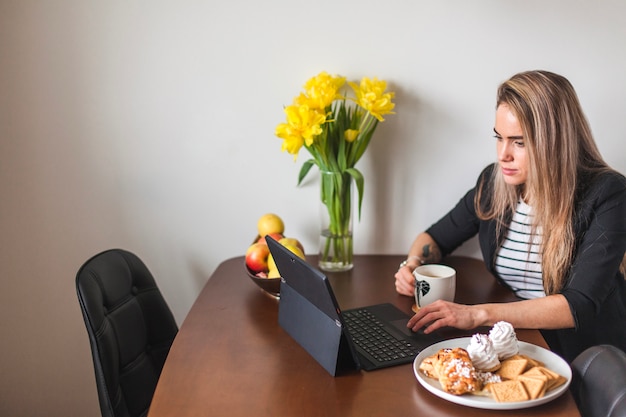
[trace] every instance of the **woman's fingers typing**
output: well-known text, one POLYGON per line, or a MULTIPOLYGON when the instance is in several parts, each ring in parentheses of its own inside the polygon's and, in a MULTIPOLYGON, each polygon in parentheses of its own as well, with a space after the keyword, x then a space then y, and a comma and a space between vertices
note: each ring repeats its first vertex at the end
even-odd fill
POLYGON ((473 311, 471 306, 453 303, 441 300, 438 300, 430 304, 419 309, 417 313, 408 321, 407 327, 416 332, 423 328, 425 333, 429 333, 440 328, 449 326, 461 329, 471 329, 476 327, 476 322, 473 316, 473 311))

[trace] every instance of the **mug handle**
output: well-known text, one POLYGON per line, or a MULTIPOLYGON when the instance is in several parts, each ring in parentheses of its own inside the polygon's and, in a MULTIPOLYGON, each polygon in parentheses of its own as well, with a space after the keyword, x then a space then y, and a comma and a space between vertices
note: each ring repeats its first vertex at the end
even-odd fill
POLYGON ((421 308, 421 297, 425 295, 429 292, 430 288, 430 286, 428 282, 424 280, 419 280, 415 277, 415 294, 417 301, 417 306, 421 308))

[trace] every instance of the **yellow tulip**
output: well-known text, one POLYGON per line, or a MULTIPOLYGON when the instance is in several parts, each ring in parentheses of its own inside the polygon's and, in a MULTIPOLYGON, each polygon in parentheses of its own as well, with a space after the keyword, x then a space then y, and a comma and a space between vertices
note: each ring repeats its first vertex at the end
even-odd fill
POLYGON ((353 129, 347 129, 344 133, 345 140, 350 143, 355 141, 357 139, 359 132, 359 130, 353 129))
POLYGON ((297 155, 301 147, 305 144, 310 147, 316 136, 322 132, 321 124, 325 122, 325 115, 315 110, 310 109, 307 105, 292 105, 286 107, 284 110, 287 116, 287 123, 278 124, 275 134, 284 141, 282 145, 282 150, 294 155, 297 155))
POLYGON ((356 96, 356 100, 357 104, 365 109, 381 122, 385 121, 382 115, 389 114, 394 114, 393 110, 395 105, 392 101, 396 94, 392 92, 385 92, 388 84, 383 80, 379 80, 375 77, 372 79, 365 77, 361 80, 360 85, 352 82, 349 82, 356 96))
POLYGON ((298 100, 305 100, 308 105, 312 108, 322 110, 331 105, 334 100, 341 99, 342 95, 338 92, 345 83, 345 77, 337 76, 332 76, 325 72, 321 72, 316 76, 308 80, 304 86, 305 92, 298 100))

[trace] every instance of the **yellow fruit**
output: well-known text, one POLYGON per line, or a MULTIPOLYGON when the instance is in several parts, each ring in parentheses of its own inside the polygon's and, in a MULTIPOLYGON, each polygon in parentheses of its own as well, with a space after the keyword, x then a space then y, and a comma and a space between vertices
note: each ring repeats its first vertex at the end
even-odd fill
MULTIPOLYGON (((299 257, 304 260, 305 256, 303 252, 297 246, 289 244, 283 244, 283 246, 295 254, 299 257)), ((270 272, 275 269, 277 274, 278 274, 276 264, 271 253, 270 253, 267 259, 267 268, 270 272)))
POLYGON ((304 254, 297 246, 289 244, 282 245, 285 247, 289 250, 295 254, 300 258, 304 260, 305 259, 305 255, 304 254))
POLYGON ((278 269, 274 268, 275 269, 270 269, 267 275, 267 278, 276 278, 280 277, 280 275, 278 271, 278 269))
POLYGON ((277 267, 273 258, 272 254, 270 252, 270 254, 267 261, 268 268, 271 272, 272 269, 277 269, 277 267))
POLYGON ((283 237, 283 238, 278 241, 278 242, 284 246, 290 245, 298 247, 303 254, 304 254, 304 249, 302 244, 297 239, 288 237, 283 237))
POLYGON ((277 215, 272 213, 268 213, 261 216, 257 223, 257 227, 259 236, 263 237, 269 234, 277 233, 282 235, 284 232, 284 224, 281 218, 277 215))

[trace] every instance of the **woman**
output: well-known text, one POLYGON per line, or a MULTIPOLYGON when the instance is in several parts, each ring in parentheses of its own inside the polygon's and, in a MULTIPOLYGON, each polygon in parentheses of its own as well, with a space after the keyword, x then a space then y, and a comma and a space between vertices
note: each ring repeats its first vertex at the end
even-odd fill
POLYGON ((465 241, 477 234, 487 268, 503 284, 515 292, 521 301, 511 303, 464 305, 439 300, 420 309, 409 321, 408 327, 428 333, 445 326, 467 329, 491 325, 500 320, 508 321, 516 328, 540 329, 551 350, 570 361, 589 346, 606 343, 626 349, 626 179, 607 165, 601 157, 572 85, 564 77, 545 71, 531 71, 515 75, 498 88, 495 127, 497 162, 482 172, 474 189, 470 190, 448 214, 416 238, 395 276, 396 292, 411 296, 414 290, 412 271, 418 264, 438 262, 465 241))

